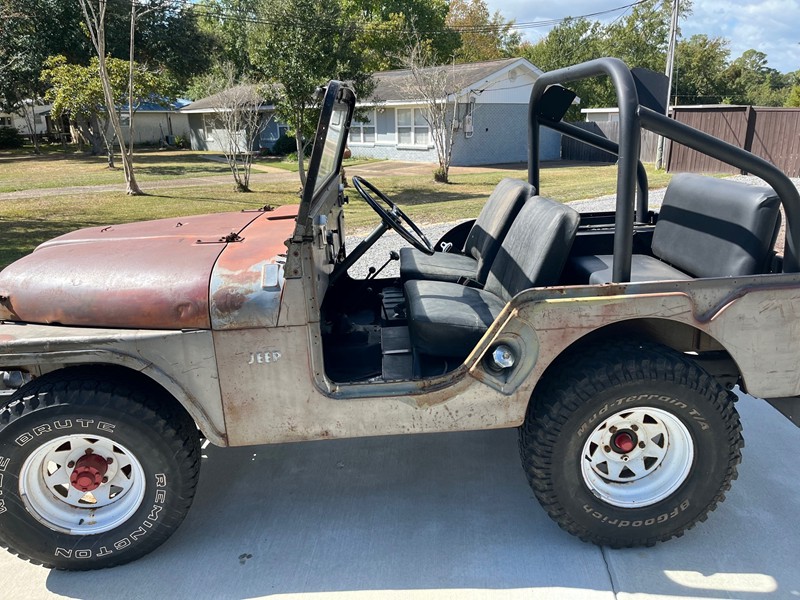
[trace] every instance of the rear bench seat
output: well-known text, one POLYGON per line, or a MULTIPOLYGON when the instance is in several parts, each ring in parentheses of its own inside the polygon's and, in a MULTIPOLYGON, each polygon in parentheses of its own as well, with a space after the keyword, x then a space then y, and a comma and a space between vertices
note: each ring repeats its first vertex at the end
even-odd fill
MULTIPOLYGON (((668 187, 653 235, 651 248, 653 256, 633 255, 630 280, 634 282, 662 280, 682 280, 694 278, 750 275, 768 272, 772 257, 772 250, 780 228, 780 200, 776 193, 769 187, 757 187, 738 182, 691 174, 679 174, 672 179, 668 187)), ((593 284, 610 283, 612 279, 613 255, 572 256, 569 263, 581 281, 593 284)))

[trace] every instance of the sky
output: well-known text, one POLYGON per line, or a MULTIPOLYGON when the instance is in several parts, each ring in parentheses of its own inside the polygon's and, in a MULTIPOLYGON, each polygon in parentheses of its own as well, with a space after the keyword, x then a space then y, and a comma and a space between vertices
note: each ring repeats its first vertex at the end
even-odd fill
MULTIPOLYGON (((728 39, 732 60, 740 56, 745 50, 753 48, 767 54, 769 66, 783 72, 800 70, 800 0, 694 0, 691 14, 680 22, 682 37, 687 38, 694 34, 705 34, 711 37, 721 36, 728 39)), ((564 0, 560 2, 521 0, 486 0, 491 11, 499 10, 505 19, 522 23, 589 14, 630 4, 631 0, 564 0)), ((526 28, 521 32, 530 42, 535 42, 545 36, 549 28, 526 28)), ((625 11, 620 10, 606 15, 588 18, 605 22, 613 21, 625 11)))

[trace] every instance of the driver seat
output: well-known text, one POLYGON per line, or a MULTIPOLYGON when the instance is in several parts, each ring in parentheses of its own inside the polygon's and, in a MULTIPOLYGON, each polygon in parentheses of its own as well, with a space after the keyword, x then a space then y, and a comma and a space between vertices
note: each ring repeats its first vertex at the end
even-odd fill
POLYGON ((491 265, 485 288, 479 289, 448 282, 419 280, 405 282, 408 322, 412 345, 417 353, 448 358, 463 358, 470 352, 510 300, 524 289, 557 285, 576 234, 580 218, 579 213, 570 207, 546 198, 532 197, 523 207, 509 230, 495 259, 491 265))
POLYGON ((496 187, 485 204, 468 235, 462 252, 436 252, 431 256, 412 248, 401 248, 400 253, 400 275, 403 282, 411 280, 430 280, 456 283, 462 280, 470 280, 476 282, 482 287, 486 283, 490 268, 510 227, 526 200, 535 195, 535 188, 526 182, 505 177, 496 187))

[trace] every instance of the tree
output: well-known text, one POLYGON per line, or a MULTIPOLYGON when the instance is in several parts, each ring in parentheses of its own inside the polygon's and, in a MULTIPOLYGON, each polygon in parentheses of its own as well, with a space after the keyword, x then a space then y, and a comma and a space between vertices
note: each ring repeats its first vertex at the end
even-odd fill
POLYGON ((735 103, 765 106, 782 106, 785 102, 791 89, 791 82, 789 77, 768 66, 767 54, 753 49, 749 49, 731 63, 726 73, 730 85, 732 96, 731 101, 735 103))
POLYGON ((725 75, 729 55, 728 42, 725 38, 708 36, 704 34, 697 34, 688 39, 679 41, 676 48, 675 76, 676 90, 673 96, 676 104, 712 104, 724 102, 730 95, 729 83, 725 75))
POLYGON ((315 90, 332 78, 353 82, 359 95, 365 96, 370 90, 370 76, 364 67, 364 58, 355 43, 357 26, 342 13, 339 0, 276 0, 259 6, 260 23, 251 30, 249 49, 252 62, 264 76, 281 85, 281 91, 276 104, 278 118, 289 125, 294 132, 298 161, 298 173, 303 186, 306 179, 304 163, 304 138, 315 124, 312 111, 316 107, 315 90))
MULTIPOLYGON (((568 18, 550 30, 544 38, 535 44, 523 44, 520 50, 521 54, 533 64, 544 71, 550 71, 596 58, 601 55, 599 49, 602 33, 602 29, 599 23, 595 23, 583 18, 574 19, 568 18)), ((578 94, 582 106, 598 106, 593 102, 602 102, 595 99, 605 95, 601 81, 595 78, 571 83, 570 88, 578 94)), ((566 117, 577 120, 580 116, 579 108, 572 105, 566 117)))
MULTIPOLYGON (((566 20, 552 29, 545 38, 535 45, 523 47, 523 53, 533 64, 545 70, 565 67, 575 63, 603 56, 614 56, 620 58, 630 67, 641 67, 663 72, 665 67, 670 17, 670 5, 659 0, 647 0, 633 7, 630 14, 607 25, 580 18, 566 20)), ((574 90, 581 99, 581 105, 590 107, 616 105, 616 97, 612 83, 605 77, 575 83, 574 90)), ((681 4, 681 17, 691 12, 690 0, 684 0, 681 4)))
POLYGON ((271 86, 253 83, 244 78, 236 79, 236 65, 229 64, 222 67, 223 76, 215 79, 210 89, 216 91, 211 95, 215 112, 214 117, 226 133, 221 141, 223 153, 231 170, 235 184, 234 190, 238 192, 250 192, 249 183, 252 161, 252 152, 257 138, 268 122, 262 122, 262 108, 277 91, 271 86))
POLYGON ((785 102, 784 106, 789 107, 800 107, 800 85, 794 85, 791 89, 789 93, 785 102))
POLYGON ((398 57, 404 54, 406 49, 420 39, 426 43, 438 64, 449 62, 456 51, 461 45, 461 39, 458 33, 446 25, 450 3, 446 0, 341 0, 342 12, 346 20, 359 24, 354 42, 360 48, 365 68, 371 72, 400 68, 401 64, 398 57))
MULTIPOLYGON (((69 63, 64 56, 49 57, 41 76, 44 82, 50 86, 44 98, 53 104, 52 113, 55 118, 67 113, 84 136, 91 141, 95 154, 99 149, 100 142, 104 143, 107 152, 109 168, 114 168, 114 136, 109 129, 111 112, 119 113, 132 97, 128 94, 129 62, 119 59, 107 57, 106 68, 115 102, 110 107, 106 102, 102 84, 99 75, 99 57, 93 58, 89 66, 69 63)), ((134 115, 142 102, 155 100, 168 105, 174 98, 174 84, 166 74, 149 71, 144 65, 134 63, 133 111, 129 114, 134 115)), ((131 118, 131 136, 133 132, 134 122, 131 118)))
POLYGON ((213 75, 218 81, 228 76, 221 66, 226 64, 226 69, 233 68, 237 78, 252 72, 253 68, 249 55, 247 29, 250 22, 256 19, 259 0, 201 0, 193 10, 197 16, 199 28, 212 42, 209 49, 213 59, 213 75))
POLYGON ((461 47, 456 51, 455 56, 457 62, 473 62, 498 59, 513 56, 517 51, 521 43, 521 35, 513 30, 514 22, 505 20, 498 10, 491 15, 485 0, 452 0, 447 18, 447 26, 460 34, 461 40, 461 47))
POLYGON ((438 65, 429 47, 423 42, 418 40, 414 45, 409 47, 406 54, 402 59, 403 65, 410 73, 404 84, 408 96, 421 99, 423 103, 422 115, 428 125, 433 144, 437 153, 438 167, 434 174, 434 180, 448 184, 455 130, 456 113, 458 102, 454 95, 457 91, 453 77, 456 66, 442 66, 438 65))
POLYGON ((56 0, 0 0, 0 12, 3 18, 0 28, 0 108, 9 112, 16 112, 25 117, 35 152, 39 153, 39 142, 34 121, 35 106, 40 103, 44 90, 44 85, 40 80, 39 75, 45 60, 49 55, 61 53, 73 56, 81 54, 86 46, 85 37, 78 27, 71 27, 75 14, 79 14, 79 9, 73 3, 56 0))
MULTIPOLYGON (((136 71, 136 64, 134 59, 136 26, 138 17, 155 10, 154 6, 140 11, 136 0, 131 0, 127 91, 126 89, 130 136, 127 144, 123 136, 120 116, 116 110, 107 111, 112 128, 120 146, 121 155, 127 187, 126 191, 127 195, 139 195, 143 193, 136 182, 133 164, 133 154, 135 98, 134 78, 136 71)), ((117 106, 108 65, 109 58, 106 52, 106 17, 108 0, 79 0, 83 11, 90 38, 98 56, 98 69, 106 107, 113 107, 117 106)))

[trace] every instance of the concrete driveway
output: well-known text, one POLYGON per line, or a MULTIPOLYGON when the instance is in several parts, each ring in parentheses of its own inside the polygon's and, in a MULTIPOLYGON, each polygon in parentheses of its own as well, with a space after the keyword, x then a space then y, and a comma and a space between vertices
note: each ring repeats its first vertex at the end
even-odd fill
POLYGON ((79 573, 53 572, 28 564, 6 553, 0 554, 0 598, 177 599, 301 598, 306 599, 485 599, 511 598, 572 599, 737 598, 756 599, 800 598, 800 460, 800 430, 763 402, 747 397, 738 403, 748 440, 738 482, 710 519, 679 539, 647 549, 609 550, 585 544, 558 529, 535 501, 520 469, 514 430, 321 442, 233 449, 207 448, 196 503, 179 531, 160 549, 133 564, 99 572, 79 573))

